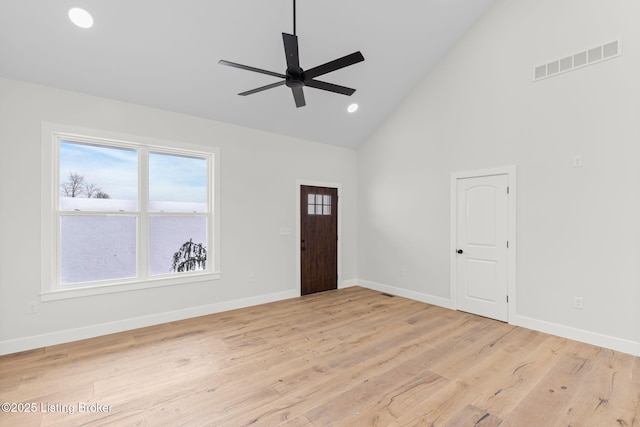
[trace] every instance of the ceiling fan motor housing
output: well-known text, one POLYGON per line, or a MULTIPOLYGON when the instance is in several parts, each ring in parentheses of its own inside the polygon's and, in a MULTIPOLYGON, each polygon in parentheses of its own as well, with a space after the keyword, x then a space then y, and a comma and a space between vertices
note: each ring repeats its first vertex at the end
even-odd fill
POLYGON ((299 67, 289 67, 286 71, 286 83, 285 81, 286 86, 291 88, 304 86, 304 74, 303 70, 299 67))

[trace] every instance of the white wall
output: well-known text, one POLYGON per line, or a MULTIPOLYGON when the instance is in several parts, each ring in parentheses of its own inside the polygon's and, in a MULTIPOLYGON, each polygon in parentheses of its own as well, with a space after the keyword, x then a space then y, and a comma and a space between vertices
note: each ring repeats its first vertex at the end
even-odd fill
POLYGON ((499 0, 491 10, 422 82, 415 91, 359 150, 358 207, 358 274, 363 283, 448 305, 449 301, 449 196, 450 172, 516 165, 518 170, 517 318, 511 322, 640 354, 640 128, 640 2, 628 0, 499 0), (623 56, 533 84, 533 66, 621 38, 623 56), (585 167, 572 168, 572 156, 582 153, 585 167), (574 295, 584 297, 584 310, 572 309, 574 295), (406 277, 400 277, 400 268, 406 268, 406 277))
POLYGON ((0 354, 78 338, 256 303, 299 295, 296 271, 296 180, 322 181, 341 184, 342 228, 342 281, 356 279, 356 151, 348 150, 155 109, 0 78, 0 354), (40 283, 40 177, 41 125, 43 121, 126 134, 219 147, 221 151, 221 279, 216 281, 65 300, 40 302, 38 314, 27 314, 27 301, 39 301, 40 283), (280 227, 289 227, 295 232, 287 236, 279 235, 280 227), (255 275, 255 282, 249 283, 249 274, 255 275))

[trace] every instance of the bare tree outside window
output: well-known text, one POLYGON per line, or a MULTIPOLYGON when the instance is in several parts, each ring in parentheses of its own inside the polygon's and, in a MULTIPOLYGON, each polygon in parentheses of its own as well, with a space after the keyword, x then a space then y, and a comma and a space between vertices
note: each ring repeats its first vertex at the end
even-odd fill
POLYGON ((106 199, 110 199, 110 196, 94 183, 86 183, 84 176, 76 173, 70 172, 65 182, 60 185, 62 189, 62 195, 73 198, 80 197, 106 199))
POLYGON ((96 184, 90 183, 92 184, 85 184, 84 189, 85 194, 87 198, 97 198, 97 193, 101 192, 101 188, 99 188, 96 184))
POLYGON ((62 189, 64 196, 69 197, 78 197, 82 194, 84 187, 84 177, 78 174, 70 172, 65 182, 61 184, 62 189))
POLYGON ((101 191, 98 191, 95 195, 94 197, 100 199, 108 199, 112 198, 108 194, 101 191))

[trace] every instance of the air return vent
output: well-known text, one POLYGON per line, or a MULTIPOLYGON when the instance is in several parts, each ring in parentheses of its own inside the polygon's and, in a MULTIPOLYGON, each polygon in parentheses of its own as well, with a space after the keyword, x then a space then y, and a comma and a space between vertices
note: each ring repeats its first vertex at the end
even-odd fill
POLYGON ((534 81, 540 80, 600 62, 620 56, 622 53, 621 41, 617 40, 609 43, 582 51, 566 57, 558 59, 542 65, 534 67, 534 81))

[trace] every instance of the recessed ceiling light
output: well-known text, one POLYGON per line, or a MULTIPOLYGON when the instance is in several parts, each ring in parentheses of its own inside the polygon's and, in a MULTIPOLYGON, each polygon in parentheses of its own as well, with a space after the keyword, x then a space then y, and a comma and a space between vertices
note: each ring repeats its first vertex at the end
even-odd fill
POLYGON ((93 23, 93 18, 90 13, 85 10, 81 8, 71 8, 68 13, 70 20, 77 26, 81 28, 88 28, 92 27, 93 23))
POLYGON ((349 113, 353 113, 357 111, 359 107, 360 106, 356 103, 353 103, 348 106, 347 110, 349 113))

